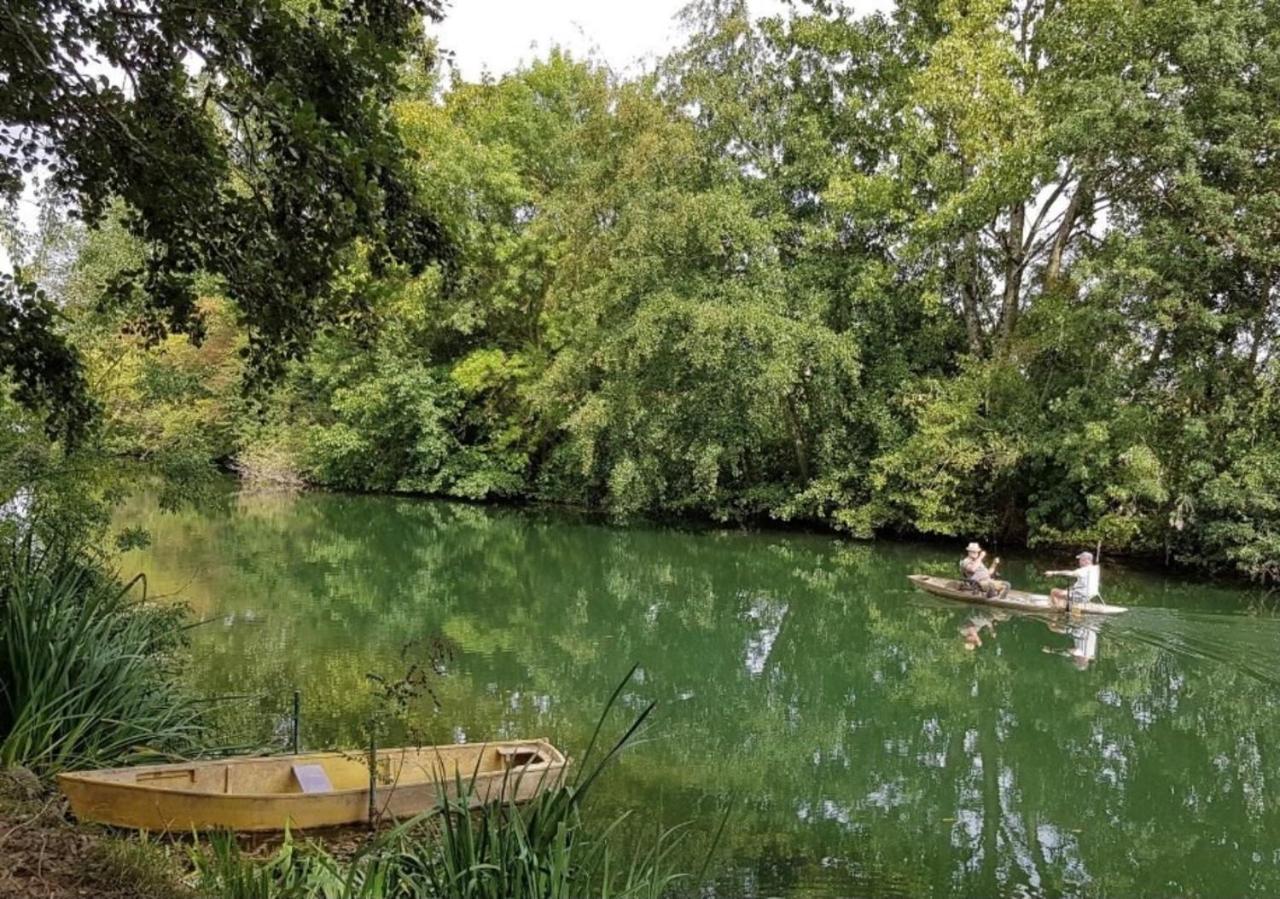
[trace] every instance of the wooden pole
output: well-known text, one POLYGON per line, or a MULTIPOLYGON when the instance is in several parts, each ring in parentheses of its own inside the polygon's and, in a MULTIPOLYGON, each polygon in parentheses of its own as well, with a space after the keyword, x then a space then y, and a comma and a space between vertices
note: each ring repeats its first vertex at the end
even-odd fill
POLYGON ((376 736, 371 728, 368 754, 369 784, 368 811, 368 818, 370 829, 376 829, 376 774, 377 768, 376 745, 376 736))
POLYGON ((293 694, 292 737, 292 753, 296 755, 300 753, 300 691, 295 690, 293 694))

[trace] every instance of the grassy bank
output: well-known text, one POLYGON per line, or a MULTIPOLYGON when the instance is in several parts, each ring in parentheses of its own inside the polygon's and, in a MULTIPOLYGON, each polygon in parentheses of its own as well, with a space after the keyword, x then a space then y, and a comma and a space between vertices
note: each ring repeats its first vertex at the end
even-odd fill
POLYGON ((72 822, 61 797, 25 768, 0 773, 0 897, 46 897, 60 899, 90 895, 107 899, 391 899, 395 897, 466 897, 470 899, 595 896, 636 899, 683 894, 696 880, 674 870, 670 859, 683 837, 675 832, 662 833, 635 848, 618 846, 620 820, 601 824, 581 815, 581 797, 568 787, 551 791, 526 807, 493 805, 469 814, 457 803, 371 835, 362 830, 328 831, 320 837, 290 836, 264 844, 240 841, 228 834, 165 840, 72 822))
POLYGON ((49 784, 24 767, 0 770, 0 897, 47 897, 51 899, 91 896, 106 899, 193 899, 200 894, 191 886, 190 867, 186 847, 143 837, 115 834, 104 828, 77 824, 68 815, 64 802, 49 784))

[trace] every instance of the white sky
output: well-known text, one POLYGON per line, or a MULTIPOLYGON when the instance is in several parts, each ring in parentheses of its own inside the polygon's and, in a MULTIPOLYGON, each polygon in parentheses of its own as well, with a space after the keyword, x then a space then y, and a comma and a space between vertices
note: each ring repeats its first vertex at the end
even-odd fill
MULTIPOLYGON (((443 23, 432 27, 443 48, 453 51, 460 74, 468 81, 478 80, 485 71, 497 77, 515 68, 519 63, 543 56, 553 46, 562 46, 581 58, 591 51, 608 62, 615 73, 633 73, 679 44, 682 39, 675 16, 688 0, 650 0, 645 4, 618 0, 452 0, 443 23)), ((752 18, 776 15, 787 9, 786 0, 748 0, 752 18)), ((891 7, 891 0, 855 0, 850 4, 858 14, 891 7)))

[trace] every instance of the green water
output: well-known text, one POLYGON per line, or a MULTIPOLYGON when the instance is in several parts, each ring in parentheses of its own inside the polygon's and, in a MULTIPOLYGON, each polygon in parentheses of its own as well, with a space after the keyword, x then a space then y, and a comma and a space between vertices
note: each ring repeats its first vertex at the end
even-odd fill
MULTIPOLYGON (((633 806, 645 822, 693 822, 690 858, 727 801, 734 810, 716 865, 716 896, 973 895, 1227 895, 1280 893, 1280 718, 1276 686, 1280 620, 1248 592, 1104 567, 1105 598, 1134 608, 1090 633, 1057 633, 1041 620, 1013 616, 986 627, 990 613, 935 600, 909 589, 906 573, 952 571, 960 550, 941 545, 858 544, 818 535, 609 527, 567 514, 376 497, 229 494, 216 510, 166 514, 145 498, 127 505, 121 520, 149 528, 154 545, 123 557, 124 569, 147 571, 152 592, 179 594, 207 624, 194 630, 194 681, 206 694, 242 696, 220 707, 221 726, 242 739, 284 741, 292 689, 304 693, 303 740, 308 747, 356 746, 371 708, 369 671, 395 677, 434 644, 447 653, 432 688, 387 735, 399 739, 407 728, 437 742, 544 734, 572 752, 582 747, 606 697, 633 662, 641 668, 621 703, 631 713, 657 700, 652 728, 602 783, 599 813, 633 806), (969 650, 961 630, 978 625, 981 645, 969 650)), ((1068 565, 1068 559, 1021 557, 1007 563, 1016 584, 1044 589, 1034 570, 1068 565)))

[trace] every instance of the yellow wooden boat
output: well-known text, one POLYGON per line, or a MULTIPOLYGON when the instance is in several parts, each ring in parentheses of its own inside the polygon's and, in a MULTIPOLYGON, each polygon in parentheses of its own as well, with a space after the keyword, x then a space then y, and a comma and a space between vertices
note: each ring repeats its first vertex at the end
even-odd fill
MULTIPOLYGON (((328 827, 369 821, 370 781, 367 752, 327 752, 267 757, 237 758, 78 772, 59 775, 58 781, 78 819, 161 833, 200 830, 271 831, 328 827)), ((377 815, 403 819, 432 809, 444 795, 457 799, 459 778, 473 807, 492 801, 527 801, 558 782, 567 764, 565 756, 545 739, 388 749, 378 751, 373 804, 377 815)))
MULTIPOLYGON (((918 588, 936 596, 973 603, 1044 614, 1065 614, 1067 610, 1055 607, 1048 595, 1030 593, 1011 589, 1002 595, 989 597, 967 587, 960 581, 932 576, 915 574, 907 576, 918 588)), ((1128 608, 1097 602, 1074 603, 1070 611, 1084 614, 1111 615, 1126 612, 1128 608)))

